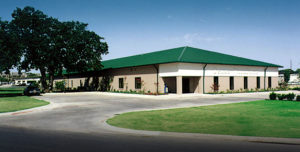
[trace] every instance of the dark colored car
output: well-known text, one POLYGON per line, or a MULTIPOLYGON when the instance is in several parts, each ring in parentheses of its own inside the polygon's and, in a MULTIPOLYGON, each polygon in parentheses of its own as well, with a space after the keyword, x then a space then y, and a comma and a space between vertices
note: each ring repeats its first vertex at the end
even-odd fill
POLYGON ((29 96, 38 95, 36 96, 40 95, 40 89, 39 88, 35 86, 29 85, 29 86, 25 88, 24 93, 24 95, 29 96))

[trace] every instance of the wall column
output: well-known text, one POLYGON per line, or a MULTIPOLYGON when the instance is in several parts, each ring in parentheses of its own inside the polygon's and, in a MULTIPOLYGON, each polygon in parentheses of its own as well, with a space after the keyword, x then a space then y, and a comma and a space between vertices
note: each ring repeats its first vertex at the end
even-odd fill
POLYGON ((182 76, 177 76, 176 79, 176 86, 177 94, 182 94, 182 76))

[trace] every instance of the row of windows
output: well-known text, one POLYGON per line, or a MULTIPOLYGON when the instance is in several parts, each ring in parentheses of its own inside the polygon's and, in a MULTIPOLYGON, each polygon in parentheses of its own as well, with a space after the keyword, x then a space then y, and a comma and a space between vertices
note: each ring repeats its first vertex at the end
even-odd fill
MULTIPOLYGON (((135 89, 141 89, 141 77, 135 77, 135 89)), ((124 88, 124 78, 119 78, 119 88, 122 89, 124 88)))
MULTIPOLYGON (((230 90, 234 90, 234 77, 231 76, 230 79, 229 83, 230 89, 230 90)), ((256 88, 259 89, 261 88, 260 83, 261 85, 260 77, 257 77, 256 80, 256 88)), ((244 89, 248 89, 248 77, 244 77, 244 89)), ((271 88, 272 86, 272 78, 270 77, 268 77, 268 88, 271 88)), ((214 79, 214 84, 219 85, 219 77, 215 76, 214 79)))

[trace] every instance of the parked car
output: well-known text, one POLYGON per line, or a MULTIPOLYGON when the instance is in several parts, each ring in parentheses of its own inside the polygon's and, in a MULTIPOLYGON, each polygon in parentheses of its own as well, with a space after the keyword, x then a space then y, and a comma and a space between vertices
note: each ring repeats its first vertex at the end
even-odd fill
POLYGON ((38 87, 31 85, 30 85, 24 89, 24 95, 29 96, 36 95, 40 95, 40 89, 38 87))

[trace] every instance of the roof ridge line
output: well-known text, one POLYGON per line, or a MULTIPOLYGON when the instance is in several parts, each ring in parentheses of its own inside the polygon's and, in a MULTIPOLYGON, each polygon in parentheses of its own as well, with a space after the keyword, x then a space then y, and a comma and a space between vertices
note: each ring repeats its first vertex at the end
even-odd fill
POLYGON ((187 47, 188 46, 185 46, 182 51, 180 55, 177 60, 180 61, 187 47))

